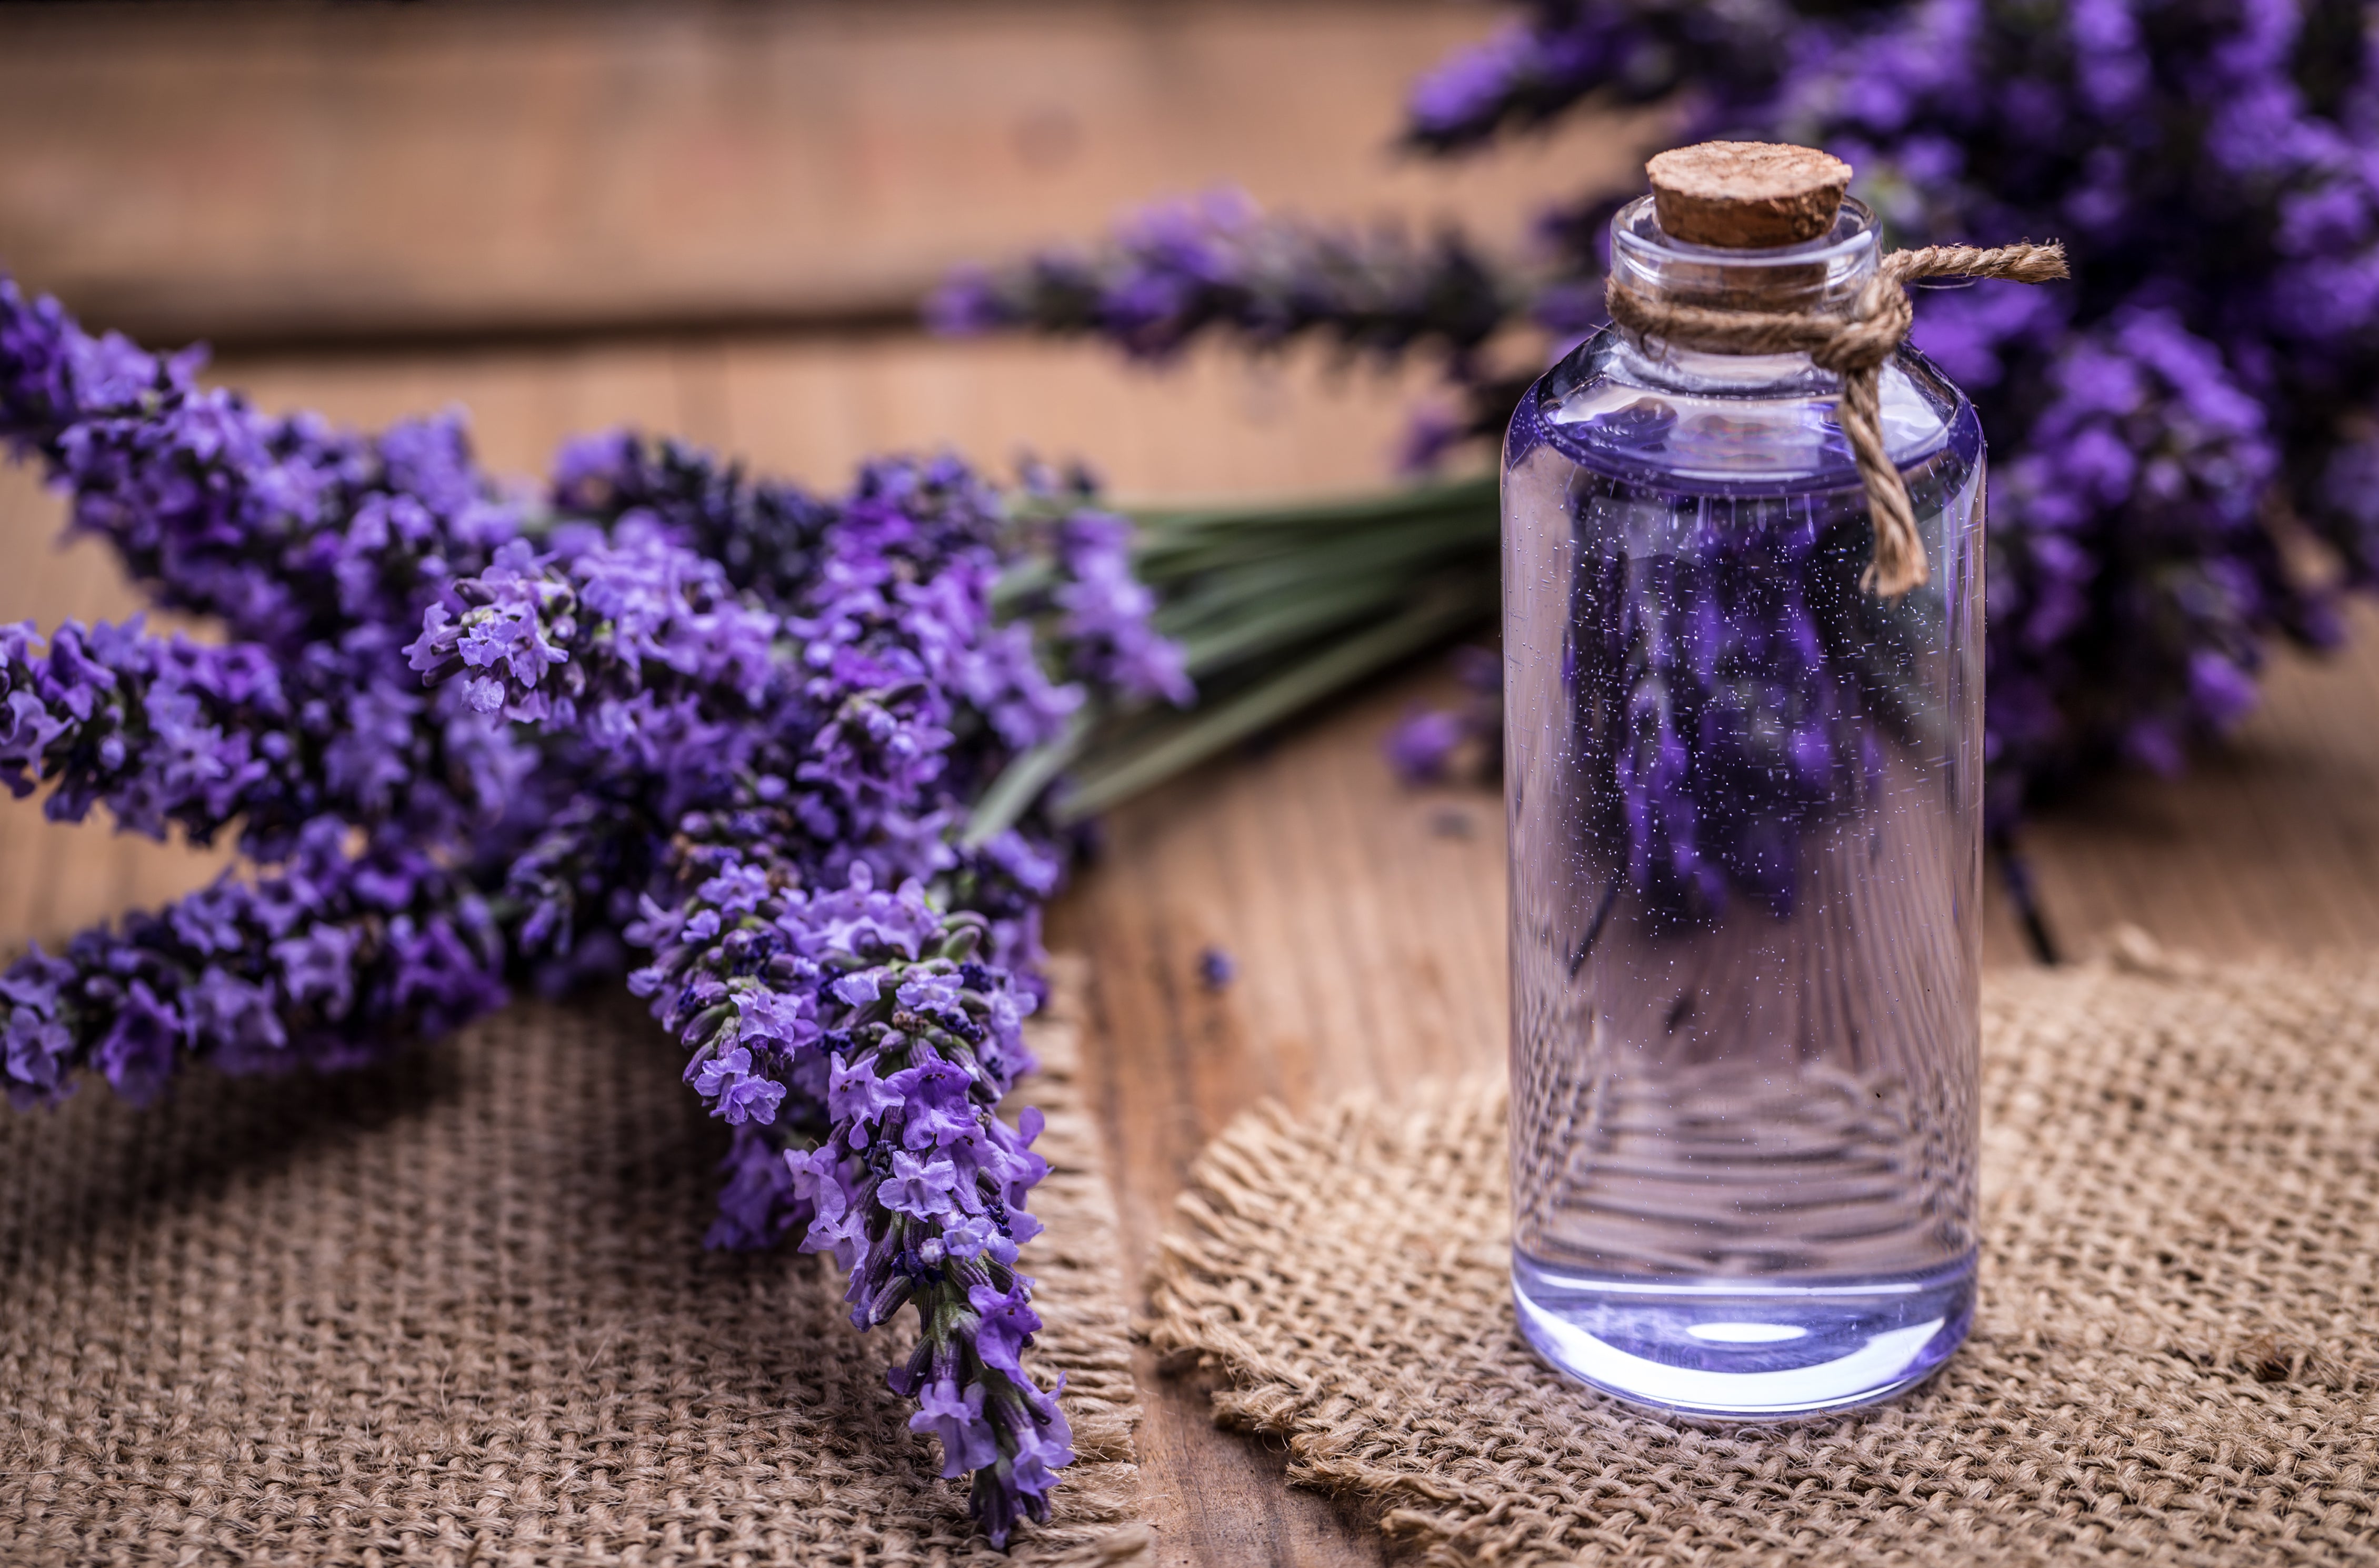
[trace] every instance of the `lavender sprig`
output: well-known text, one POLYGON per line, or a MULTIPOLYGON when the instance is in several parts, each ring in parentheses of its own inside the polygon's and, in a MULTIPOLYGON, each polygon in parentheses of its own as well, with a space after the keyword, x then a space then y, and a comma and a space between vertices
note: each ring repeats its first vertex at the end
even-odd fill
POLYGON ((254 645, 222 648, 146 637, 138 620, 122 626, 66 623, 43 645, 31 622, 0 627, 0 780, 20 800, 47 779, 57 783, 44 808, 52 820, 80 821, 93 803, 104 802, 124 828, 162 838, 172 824, 203 845, 234 818, 253 811, 271 813, 284 783, 273 765, 295 753, 294 721, 272 658, 254 645))
MULTIPOLYGON (((2216 350, 2164 310, 2122 312, 2060 360, 2029 447, 2005 465, 2000 495, 2025 525, 1996 534, 1989 564, 1991 741, 2008 764, 1996 782, 2047 778, 2092 747, 2115 747, 2126 760, 2169 775, 2181 767, 2189 740, 2227 728, 2252 707, 2264 630, 2276 623, 2308 645, 2331 646, 2343 635, 2330 590, 2298 579, 2264 514, 2265 493, 2280 462, 2263 407, 2230 378, 2216 350), (2127 601, 2120 620, 2099 619, 2110 588, 2127 601)), ((2003 819, 2015 802, 1997 802, 2003 819)))
POLYGON ((591 527, 595 537, 606 537, 629 519, 640 519, 720 569, 735 592, 754 594, 762 605, 780 609, 811 592, 828 533, 842 515, 835 502, 782 482, 754 478, 742 468, 682 441, 646 440, 627 430, 615 430, 566 442, 555 464, 551 485, 554 506, 570 521, 555 530, 550 543, 566 555, 591 527))
POLYGON ((146 635, 138 618, 123 625, 65 623, 43 643, 30 622, 0 627, 0 782, 19 799, 50 782, 44 811, 54 821, 77 822, 103 804, 122 829, 163 838, 173 826, 201 846, 237 822, 246 852, 271 862, 289 854, 308 824, 327 814, 365 830, 430 840, 464 825, 488 823, 524 764, 517 747, 451 703, 332 659, 353 684, 329 683, 310 655, 292 665, 256 645, 218 645, 146 635))
POLYGON ((473 463, 458 416, 400 424, 369 442, 309 416, 267 417, 234 393, 198 385, 199 352, 161 359, 115 334, 88 335, 53 299, 27 301, 13 282, 0 277, 0 435, 20 452, 36 453, 71 496, 71 528, 103 538, 160 605, 219 618, 233 637, 285 653, 337 641, 356 626, 410 627, 444 581, 482 570, 494 549, 519 530, 521 508, 499 496, 473 463))
POLYGON ((127 1099, 151 1100, 188 1057, 234 1072, 351 1065, 411 1038, 441 1035, 503 1001, 502 944, 490 911, 470 887, 425 856, 386 848, 349 856, 344 825, 325 817, 308 826, 286 867, 250 881, 231 874, 159 911, 82 933, 54 958, 36 947, 0 975, 0 1080, 18 1106, 63 1096, 78 1070, 97 1071, 127 1099))
POLYGON ((585 719, 584 732, 598 744, 633 744, 655 754, 666 745, 657 710, 682 693, 715 694, 747 713, 760 706, 774 678, 772 645, 780 629, 778 617, 737 599, 719 565, 667 540, 658 529, 634 518, 564 561, 537 554, 525 539, 507 542, 482 575, 454 584, 453 594, 467 606, 458 617, 439 602, 426 608, 421 635, 405 649, 409 665, 431 684, 463 673, 462 688, 475 711, 568 728, 585 719))
MULTIPOLYGON (((966 846, 951 842, 969 794, 1088 699, 1045 673, 1030 618, 1002 622, 993 609, 1005 513, 968 472, 952 464, 876 466, 806 549, 814 575, 769 609, 679 541, 694 531, 665 512, 628 511, 601 542, 557 538, 548 555, 509 544, 481 577, 455 585, 462 615, 433 607, 408 657, 429 678, 465 681, 477 706, 616 747, 646 781, 643 812, 672 820, 666 897, 646 897, 623 935, 655 955, 630 981, 688 1052, 687 1080, 733 1132, 714 1243, 759 1246, 797 1230, 847 1270, 855 1324, 873 1328, 915 1300, 925 1347, 891 1382, 921 1404, 914 1426, 941 1437, 948 1475, 974 1474, 973 1506, 996 1542, 1021 1517, 1044 1518, 1055 1472, 1072 1457, 1062 1416, 1017 1359, 1035 1321, 1015 1248, 1039 1229, 1022 1202, 1045 1168, 1020 1133, 990 1114, 1028 1064, 1019 1027, 1036 996, 1008 966, 1034 957, 1038 901, 1054 888, 1059 862, 1015 827, 966 846)), ((1177 656, 1146 629, 1147 599, 1116 573, 1125 545, 1105 520, 1066 515, 1045 573, 1052 644, 1109 702, 1184 685, 1177 656)), ((513 888, 534 906, 523 936, 544 941, 574 917, 603 802, 591 796, 512 868, 513 888)), ((586 455, 639 477, 636 451, 613 445, 586 455)))
POLYGON ((1095 252, 1048 251, 1009 270, 961 269, 948 279, 926 309, 935 329, 957 336, 1019 328, 1105 336, 1141 359, 1171 359, 1202 334, 1233 334, 1250 344, 1271 347, 1304 335, 1329 336, 1348 351, 1392 356, 1422 346, 1465 363, 1502 324, 1518 295, 1469 243, 1448 230, 1422 244, 1394 229, 1336 230, 1268 217, 1243 193, 1223 189, 1197 199, 1158 203, 1129 218, 1095 252))
POLYGON ((873 1329, 913 1302, 922 1330, 917 1353, 889 1376, 894 1390, 920 1402, 910 1426, 940 1439, 947 1478, 974 1473, 972 1504, 995 1545, 1004 1544, 1018 1517, 1045 1518, 1056 1471, 1072 1460, 1068 1426, 1054 1399, 1026 1374, 1019 1358, 1038 1325, 1016 1249, 1041 1229, 1024 1203, 1047 1165, 1029 1150, 1041 1118, 1031 1109, 1012 1129, 993 1110, 1031 1062, 1020 1029, 1033 998, 1018 995, 1007 971, 977 961, 988 926, 979 915, 941 913, 914 880, 888 894, 859 862, 839 891, 804 891, 796 870, 756 843, 716 841, 738 824, 698 814, 687 822, 681 873, 691 890, 673 909, 649 902, 629 936, 656 954, 630 983, 689 1051, 685 1078, 741 1135, 731 1159, 732 1203, 713 1236, 723 1241, 762 1240, 800 1228, 804 1250, 832 1252, 846 1274, 853 1324, 873 1329))
POLYGON ((157 604, 216 618, 234 645, 218 653, 143 642, 128 631, 72 632, 52 641, 41 692, 12 675, 11 701, 30 729, 47 728, 30 718, 29 701, 99 706, 86 752, 54 736, 38 766, 18 738, 18 778, 54 771, 62 782, 51 811, 72 817, 104 799, 129 827, 153 833, 174 821, 202 841, 239 816, 245 850, 267 862, 289 854, 305 822, 324 812, 420 845, 485 843, 538 760, 460 703, 426 696, 398 652, 453 575, 482 569, 522 516, 475 468, 457 418, 399 425, 372 441, 334 430, 315 417, 268 418, 234 394, 197 385, 197 354, 161 359, 115 335, 89 335, 53 299, 30 300, 0 276, 0 439, 41 462, 69 498, 70 530, 100 537, 157 604))
POLYGON ((1794 60, 1796 38, 1808 13, 1885 8, 1874 0, 1820 6, 1777 0, 1732 0, 1719 6, 1696 0, 1533 0, 1523 18, 1508 23, 1485 41, 1457 52, 1418 80, 1407 100, 1406 139, 1415 147, 1439 154, 1474 149, 1504 130, 1536 128, 1585 102, 1650 104, 1684 91, 1698 95, 1694 119, 1711 122, 1689 128, 1683 140, 1730 128, 1728 119, 1761 106, 1778 91, 1794 60))

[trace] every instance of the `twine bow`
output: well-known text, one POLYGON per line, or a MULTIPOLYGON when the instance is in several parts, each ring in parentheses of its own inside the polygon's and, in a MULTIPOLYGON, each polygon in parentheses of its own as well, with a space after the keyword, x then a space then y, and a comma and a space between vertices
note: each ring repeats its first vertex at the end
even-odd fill
POLYGON ((2047 283, 2069 276, 2062 246, 2053 243, 1986 248, 1947 246, 1901 250, 1887 255, 1845 314, 1776 313, 1718 308, 1663 301, 1608 279, 1605 303, 1615 323, 1637 334, 1685 348, 1737 354, 1808 353, 1816 365, 1843 380, 1837 416, 1863 481, 1874 523, 1874 554, 1861 586, 1895 597, 1929 580, 1929 568, 1904 479, 1886 452, 1880 425, 1879 372, 1912 327, 1913 308, 1904 285, 1916 279, 1948 276, 2008 279, 2028 283, 2047 283))

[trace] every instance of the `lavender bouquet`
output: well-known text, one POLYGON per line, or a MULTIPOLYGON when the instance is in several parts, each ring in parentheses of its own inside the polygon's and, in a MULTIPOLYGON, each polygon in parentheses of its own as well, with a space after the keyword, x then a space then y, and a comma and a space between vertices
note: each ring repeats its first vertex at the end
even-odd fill
POLYGON ((1024 1363, 1037 1322, 1018 1248, 1033 1237, 1036 1112, 1008 1125, 995 1107, 1033 1065, 1020 1025, 1040 998, 1038 920, 1066 860, 1041 761, 1065 738, 1190 695, 1179 649, 1148 624, 1153 597, 1128 565, 1129 527, 1074 482, 1038 473, 1005 496, 954 460, 875 462, 837 499, 758 481, 687 447, 608 435, 567 447, 548 488, 507 494, 475 466, 456 419, 425 419, 363 439, 306 416, 277 419, 195 380, 196 363, 81 332, 58 306, 0 281, 0 433, 70 497, 72 530, 103 539, 155 604, 211 621, 221 642, 119 626, 0 627, 0 779, 63 822, 103 807, 122 828, 202 844, 234 835, 244 863, 199 893, 24 956, 0 975, 0 1084, 19 1108, 56 1100, 87 1073, 146 1101, 194 1060, 234 1073, 345 1065, 465 1023, 523 983, 553 989, 622 972, 686 1054, 685 1080, 732 1133, 712 1243, 828 1250, 848 1276, 852 1321, 864 1330, 916 1308, 917 1351, 890 1373, 995 1544, 1046 1502, 1070 1452, 1066 1418, 1024 1363))
MULTIPOLYGON (((1923 298, 1914 340, 1974 396, 1998 453, 1989 561, 1988 737, 1992 821, 2001 840, 2027 808, 2099 766, 2124 761, 2168 772, 2247 712, 2273 639, 2323 649, 2341 637, 2340 594, 2379 584, 2379 10, 2362 0, 2083 0, 2048 7, 2007 0, 1542 0, 1416 84, 1405 143, 1423 156, 1462 155, 1586 104, 1669 103, 1677 142, 1741 135, 1825 146, 1851 161, 1893 245, 2063 237, 2075 282, 2054 291, 1987 283, 1923 298)), ((1129 222, 1103 245, 952 275, 929 311, 943 331, 1093 332, 1158 361, 1207 336, 1264 348, 1311 336, 1362 356, 1434 355, 1456 399, 1416 417, 1407 459, 1420 465, 1500 434, 1539 360, 1504 372, 1530 328, 1562 352, 1600 323, 1604 236, 1619 195, 1553 206, 1529 255, 1502 259, 1456 234, 1422 242, 1263 213, 1241 199, 1166 203, 1129 222)), ((1443 556, 1417 552, 1382 604, 1409 609, 1469 592, 1461 620, 1483 625, 1494 611, 1492 582, 1447 569, 1492 562, 1492 490, 1483 481, 1455 505, 1443 487, 1371 503, 1380 530, 1442 525, 1443 556)), ((1354 621, 1201 677, 1212 690, 1292 681, 1298 668, 1353 664, 1354 621)), ((1424 715, 1395 745, 1400 766, 1426 773, 1494 722, 1475 713, 1424 715)), ((1376 566, 1364 533, 1316 535, 1313 576, 1376 566)))

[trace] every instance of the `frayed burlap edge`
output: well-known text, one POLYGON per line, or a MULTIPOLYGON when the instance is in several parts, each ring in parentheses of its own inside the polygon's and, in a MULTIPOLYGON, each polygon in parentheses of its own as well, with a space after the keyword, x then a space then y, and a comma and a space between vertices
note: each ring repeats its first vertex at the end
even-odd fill
MULTIPOLYGON (((1418 1085, 1411 1104, 1398 1106, 1369 1092, 1346 1096, 1307 1120, 1270 1100, 1238 1117, 1200 1153, 1149 1274, 1150 1314, 1140 1327, 1159 1356, 1186 1357, 1226 1381, 1209 1393, 1216 1423, 1286 1439, 1290 1480, 1346 1499, 1375 1513, 1385 1534, 1437 1546, 1460 1535, 1470 1518, 1500 1511, 1495 1496, 1397 1465, 1356 1375, 1318 1374, 1253 1326, 1263 1313, 1250 1309, 1279 1284, 1250 1272, 1250 1260, 1278 1257, 1283 1239, 1335 1221, 1335 1206, 1311 1185, 1315 1171, 1335 1163, 1370 1203, 1427 1202, 1448 1229, 1443 1253, 1383 1252, 1375 1264, 1378 1293, 1439 1304, 1461 1293, 1462 1226, 1494 1224, 1502 1202, 1444 1201, 1445 1189, 1425 1187, 1428 1173, 1446 1175, 1491 1152, 1500 1162, 1508 1099, 1502 1080, 1468 1079, 1418 1085)), ((1336 1233, 1328 1239, 1341 1264, 1368 1243, 1357 1234, 1336 1233)))
POLYGON ((1291 1478, 1356 1503, 1436 1564, 1688 1563, 2379 1562, 2379 1289, 2370 1266, 2379 1232, 2379 965, 2280 969, 2208 964, 2126 934, 2101 963, 1996 979, 1986 990, 1985 1304, 1974 1336, 1941 1376, 1900 1402, 1839 1417, 1729 1430, 1661 1421, 1570 1384, 1535 1360, 1513 1325, 1505 1292, 1504 1088, 1499 1080, 1431 1085, 1402 1104, 1357 1094, 1303 1120, 1271 1104, 1239 1117, 1201 1154, 1150 1275, 1152 1345, 1221 1373, 1214 1417, 1286 1440, 1291 1478))

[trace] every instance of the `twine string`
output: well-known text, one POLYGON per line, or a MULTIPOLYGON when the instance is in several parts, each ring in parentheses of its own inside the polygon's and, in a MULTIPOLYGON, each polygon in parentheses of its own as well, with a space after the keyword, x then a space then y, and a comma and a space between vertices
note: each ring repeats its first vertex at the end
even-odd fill
POLYGON ((1606 305, 1615 323, 1641 337, 1696 350, 1748 355, 1807 352, 1816 365, 1842 378, 1837 419, 1853 452, 1874 521, 1874 553, 1861 585, 1888 597, 1901 596, 1929 580, 1929 566, 1904 478, 1888 456, 1881 431, 1879 370, 1900 346, 1914 321, 1906 283, 1919 279, 1955 276, 2042 283, 2069 276, 2062 246, 2054 243, 1988 247, 1938 246, 1896 251, 1887 255, 1845 313, 1765 312, 1721 308, 1666 301, 1624 284, 1613 275, 1606 283, 1606 305))

